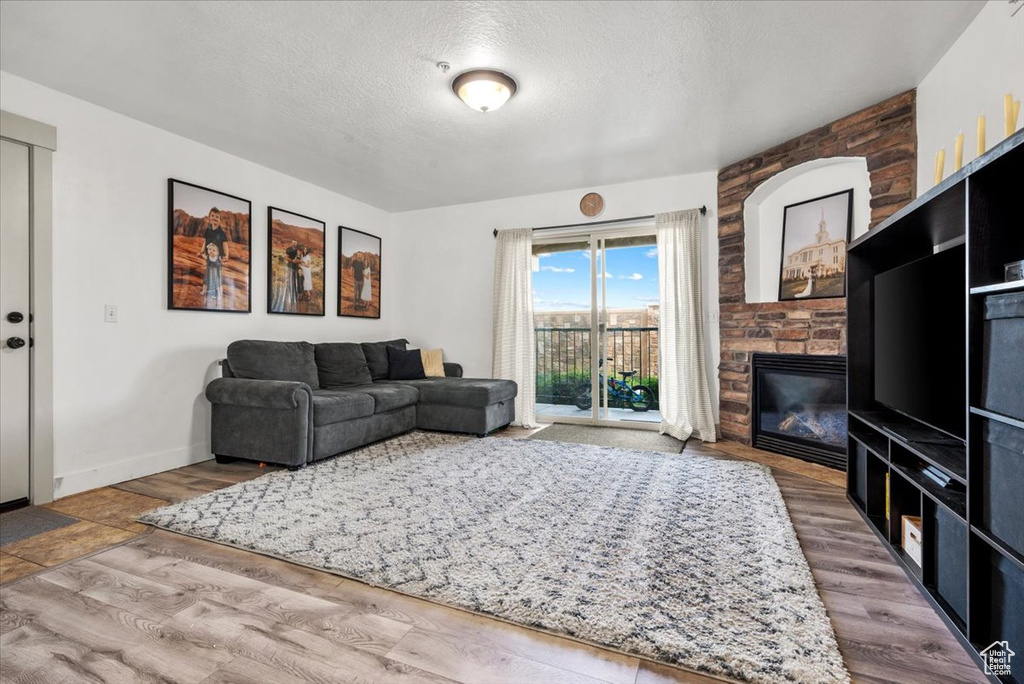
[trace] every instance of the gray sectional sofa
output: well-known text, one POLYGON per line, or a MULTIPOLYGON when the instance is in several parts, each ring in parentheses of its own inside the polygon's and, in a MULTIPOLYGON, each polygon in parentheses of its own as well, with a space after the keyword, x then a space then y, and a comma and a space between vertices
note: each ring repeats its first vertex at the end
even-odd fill
POLYGON ((517 386, 511 380, 463 379, 461 365, 444 363, 445 376, 410 380, 390 380, 387 347, 406 350, 406 339, 370 343, 320 343, 243 340, 230 344, 222 368, 222 377, 211 381, 205 393, 212 406, 211 447, 219 462, 241 459, 257 460, 294 468, 417 428, 483 435, 512 423, 517 386))

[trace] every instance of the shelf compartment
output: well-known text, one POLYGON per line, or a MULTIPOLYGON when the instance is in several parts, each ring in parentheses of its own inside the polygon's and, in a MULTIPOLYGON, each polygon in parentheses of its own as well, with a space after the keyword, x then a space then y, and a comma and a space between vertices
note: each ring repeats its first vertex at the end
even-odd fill
POLYGON ((889 443, 887 439, 879 433, 868 430, 861 430, 855 431, 851 430, 848 434, 851 439, 859 443, 878 457, 887 461, 889 457, 889 443))
POLYGON ((965 447, 960 445, 952 445, 921 443, 909 443, 895 440, 891 443, 890 454, 901 452, 911 454, 938 468, 951 477, 962 484, 967 485, 967 452, 965 447))
POLYGON ((971 302, 971 348, 977 346, 979 353, 974 354, 972 360, 972 378, 976 378, 970 394, 970 404, 988 412, 1009 417, 1017 421, 1024 421, 1024 394, 1021 389, 1024 385, 1024 292, 1012 292, 1000 294, 993 294, 971 302))
MULTIPOLYGON (((1020 190, 1019 178, 1024 177, 1024 154, 1002 154, 972 173, 967 180, 970 211, 968 232, 970 257, 968 278, 970 287, 981 287, 999 284, 1004 281, 1004 265, 1009 262, 1024 259, 1024 231, 1020 230, 1019 200, 1020 190)), ((1018 133, 1011 137, 1016 140, 1006 142, 1012 146, 1020 143, 1022 136, 1018 133)))
POLYGON ((862 510, 866 510, 867 500, 867 462, 871 457, 865 447, 851 439, 848 446, 847 481, 847 492, 856 505, 862 510))
POLYGON ((966 492, 953 483, 944 488, 921 472, 921 464, 917 463, 897 462, 891 462, 891 468, 913 484, 927 496, 947 509, 962 520, 966 520, 966 492))
POLYGON ((926 500, 923 505, 922 519, 923 537, 924 583, 929 591, 949 607, 948 613, 957 617, 963 623, 967 622, 967 589, 966 576, 968 529, 966 522, 950 513, 946 508, 937 505, 932 501, 926 500))
POLYGON ((972 469, 972 523, 986 531, 1020 556, 1024 556, 1024 507, 1022 503, 1024 488, 1024 430, 998 422, 975 417, 972 421, 972 464, 977 470, 972 469))
POLYGON ((865 466, 866 502, 865 512, 878 531, 888 539, 888 529, 887 520, 888 516, 887 503, 886 480, 889 470, 887 464, 875 457, 866 457, 865 466))
MULTIPOLYGON (((920 490, 896 471, 892 471, 890 476, 889 517, 889 538, 893 547, 905 555, 905 549, 903 549, 903 516, 922 517, 922 495, 920 490)), ((917 565, 907 555, 905 559, 910 565, 917 565)), ((918 565, 916 570, 922 569, 918 565)))
MULTIPOLYGON (((1012 646, 1024 643, 1024 570, 995 550, 983 545, 972 546, 970 618, 971 640, 978 650, 983 650, 996 641, 1007 641, 1012 646)), ((1024 682, 1021 669, 1013 666, 1013 675, 1002 680, 1008 682, 1024 682)))

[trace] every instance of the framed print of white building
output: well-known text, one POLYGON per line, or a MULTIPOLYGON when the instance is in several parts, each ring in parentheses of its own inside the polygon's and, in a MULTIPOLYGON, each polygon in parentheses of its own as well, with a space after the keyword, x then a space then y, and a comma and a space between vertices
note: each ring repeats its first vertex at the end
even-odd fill
POLYGON ((784 209, 779 289, 779 301, 841 297, 845 296, 846 247, 849 240, 852 222, 853 188, 787 206, 784 209))

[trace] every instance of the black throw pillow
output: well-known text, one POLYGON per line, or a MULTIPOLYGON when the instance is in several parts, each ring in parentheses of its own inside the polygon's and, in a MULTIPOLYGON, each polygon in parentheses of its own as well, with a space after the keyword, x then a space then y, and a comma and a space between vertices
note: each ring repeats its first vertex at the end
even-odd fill
POLYGON ((419 349, 408 351, 389 346, 385 348, 388 360, 388 380, 407 380, 422 379, 426 377, 419 349))
POLYGON ((367 362, 372 380, 382 380, 388 378, 388 358, 386 352, 386 347, 395 347, 404 350, 407 348, 407 340, 403 338, 394 340, 368 343, 361 343, 365 358, 367 362))

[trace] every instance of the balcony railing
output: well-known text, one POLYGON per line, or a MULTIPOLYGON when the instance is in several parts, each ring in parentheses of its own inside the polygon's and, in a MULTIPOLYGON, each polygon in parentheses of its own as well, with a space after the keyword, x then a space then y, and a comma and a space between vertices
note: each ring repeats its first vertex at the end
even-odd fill
MULTIPOLYGON (((536 340, 536 400, 538 404, 572 405, 578 395, 590 385, 592 349, 590 328, 535 328, 536 340)), ((605 334, 605 359, 601 374, 621 380, 620 371, 637 371, 627 382, 630 386, 641 385, 649 386, 658 397, 658 361, 659 339, 657 327, 607 327, 605 334)))

